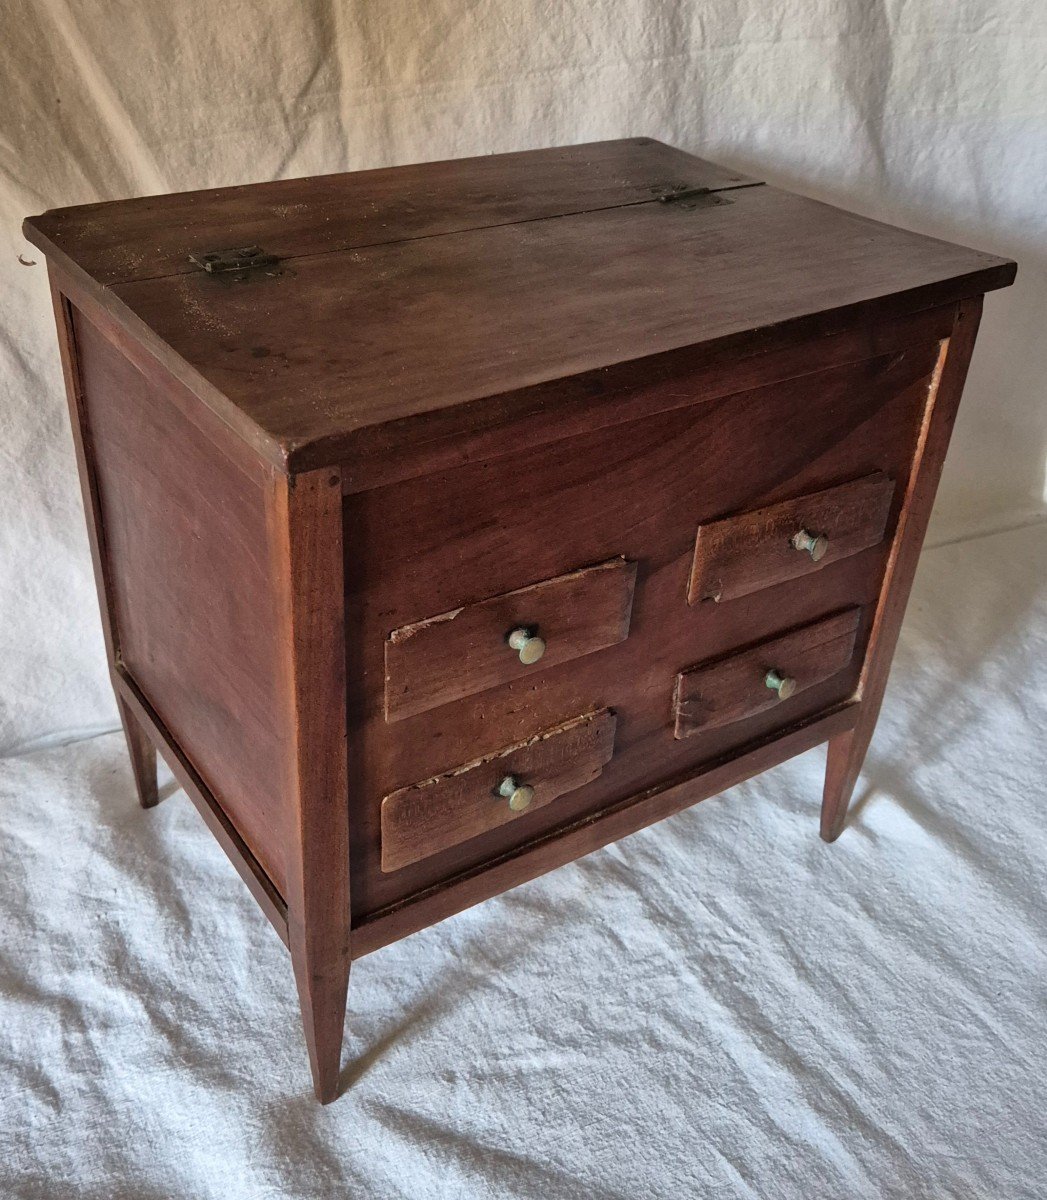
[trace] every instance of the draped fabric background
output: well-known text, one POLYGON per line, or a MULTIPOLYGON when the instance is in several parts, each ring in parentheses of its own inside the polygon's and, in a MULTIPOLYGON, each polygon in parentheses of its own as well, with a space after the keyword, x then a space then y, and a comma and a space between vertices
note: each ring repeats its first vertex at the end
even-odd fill
POLYGON ((170 0, 3 0, 0 15, 0 754, 114 725, 43 264, 20 235, 21 218, 46 208, 119 197, 640 134, 655 136, 767 180, 872 216, 1017 258, 1018 286, 990 299, 932 535, 938 541, 1042 518, 1047 439, 1047 338, 1041 333, 1047 293, 1047 32, 1041 0, 706 0, 251 0, 170 0))
POLYGON ((1047 824, 1043 819, 1047 622, 1047 335, 1047 31, 1042 0, 174 0, 0 0, 0 929, 0 1194, 13 1200, 319 1197, 809 1197, 1032 1200, 1045 1194, 1047 1084, 1047 824), (120 735, 56 746, 115 726, 43 264, 19 233, 24 214, 94 200, 632 135, 652 135, 760 178, 884 220, 1018 259, 1018 285, 990 298, 932 530, 881 723, 845 837, 829 850, 814 834, 824 751, 815 751, 696 809, 391 947, 354 968, 343 1076, 351 1094, 324 1110, 312 1101, 287 956, 183 794, 144 814, 136 807, 120 735))

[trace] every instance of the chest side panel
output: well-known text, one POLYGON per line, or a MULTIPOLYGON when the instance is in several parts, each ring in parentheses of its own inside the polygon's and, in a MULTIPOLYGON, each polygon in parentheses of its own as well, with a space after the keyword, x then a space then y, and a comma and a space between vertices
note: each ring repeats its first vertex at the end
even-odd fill
POLYGON ((280 792, 286 746, 279 716, 284 707, 277 691, 284 674, 275 641, 279 613, 273 584, 264 476, 248 474, 183 416, 88 320, 73 310, 75 341, 101 508, 104 557, 113 612, 117 655, 280 891, 285 883, 283 798, 280 792))
POLYGON ((685 774, 845 700, 854 694, 889 543, 910 470, 939 344, 929 343, 527 450, 524 429, 519 453, 345 498, 349 646, 350 776, 354 913, 356 919, 479 865, 535 837, 685 774), (398 627, 620 556, 637 565, 629 637, 583 658, 534 668, 532 673, 390 723, 383 710, 386 641, 398 627), (617 718, 614 753, 598 777, 507 827, 481 834, 393 873, 380 871, 382 797, 597 708, 608 708, 617 718), (687 601, 698 529, 701 525, 878 474, 894 482, 881 540, 795 578, 768 579, 768 585, 719 603, 687 601), (752 715, 677 738, 673 711, 679 673, 846 609, 859 610, 851 657, 780 706, 752 706, 752 715))

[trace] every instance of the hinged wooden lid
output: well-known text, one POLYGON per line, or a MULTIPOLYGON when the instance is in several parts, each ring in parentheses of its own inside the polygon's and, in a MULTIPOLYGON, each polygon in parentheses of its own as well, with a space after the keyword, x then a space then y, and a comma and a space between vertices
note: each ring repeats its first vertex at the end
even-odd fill
POLYGON ((50 211, 25 223, 25 234, 224 419, 283 469, 302 470, 341 461, 369 430, 392 425, 406 429, 439 413, 443 438, 476 423, 472 403, 498 397, 497 412, 484 420, 512 421, 515 397, 536 386, 691 346, 745 355, 872 317, 929 308, 1010 283, 1015 265, 1002 259, 902 231, 767 186, 649 139, 638 139, 154 197, 50 211))
POLYGON ((649 139, 633 139, 253 184, 100 203, 50 211, 28 221, 25 236, 45 250, 64 253, 99 283, 111 286, 194 271, 193 258, 230 248, 257 246, 284 260, 646 202, 661 194, 753 184, 754 180, 649 139))

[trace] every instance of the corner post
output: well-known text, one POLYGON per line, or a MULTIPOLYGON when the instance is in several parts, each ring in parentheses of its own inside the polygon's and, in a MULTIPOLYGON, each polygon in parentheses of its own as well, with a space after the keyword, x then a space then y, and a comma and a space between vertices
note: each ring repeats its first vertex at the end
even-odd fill
POLYGON ((860 707, 855 728, 830 739, 821 813, 821 838, 832 843, 844 829, 849 803, 875 729, 891 665, 945 459, 980 320, 983 298, 979 296, 958 303, 949 339, 943 341, 929 391, 913 465, 887 563, 858 690, 860 707))
POLYGON ((336 1099, 350 966, 349 829, 347 780, 344 591, 341 478, 338 469, 325 469, 289 477, 275 476, 270 515, 281 599, 280 627, 285 648, 287 723, 286 782, 291 820, 287 886, 288 934, 315 1091, 322 1104, 336 1099))
MULTIPOLYGON (((119 660, 119 650, 112 605, 102 512, 87 413, 81 386, 71 308, 62 290, 54 268, 48 264, 48 275, 74 446, 80 483, 108 666, 111 678, 115 678, 119 660)), ((137 796, 144 809, 158 804, 157 752, 145 727, 123 701, 114 683, 117 705, 127 744, 137 796)))

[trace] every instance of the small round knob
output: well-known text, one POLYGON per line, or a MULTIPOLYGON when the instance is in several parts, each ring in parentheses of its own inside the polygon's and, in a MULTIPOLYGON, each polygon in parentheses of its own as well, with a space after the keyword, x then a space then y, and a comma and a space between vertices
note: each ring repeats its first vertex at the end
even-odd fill
POLYGON ((779 699, 783 700, 787 699, 794 694, 797 685, 795 679, 790 677, 781 675, 777 670, 773 669, 766 673, 764 682, 767 687, 777 692, 779 699))
POLYGON ((812 560, 816 562, 820 561, 828 549, 829 541, 826 536, 813 534, 805 529, 801 529, 792 537, 792 544, 795 549, 808 552, 812 560))
POLYGON ((503 779, 497 790, 499 795, 508 799, 510 809, 514 811, 522 811, 528 808, 534 797, 535 791, 532 786, 519 783, 514 776, 509 775, 503 779))
POLYGON ((531 665, 537 662, 544 654, 546 647, 545 642, 528 628, 521 627, 513 630, 509 635, 507 640, 510 647, 518 652, 521 663, 531 665))

